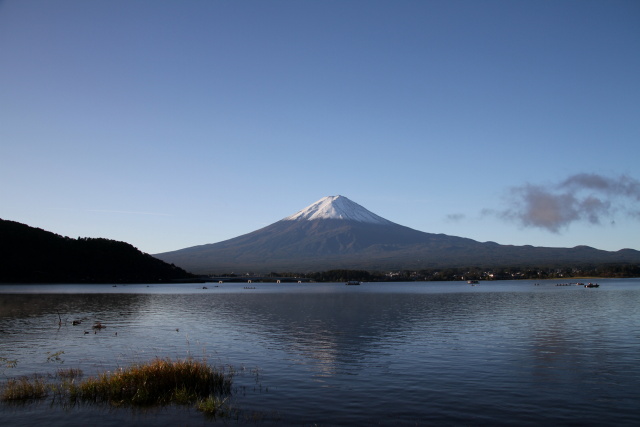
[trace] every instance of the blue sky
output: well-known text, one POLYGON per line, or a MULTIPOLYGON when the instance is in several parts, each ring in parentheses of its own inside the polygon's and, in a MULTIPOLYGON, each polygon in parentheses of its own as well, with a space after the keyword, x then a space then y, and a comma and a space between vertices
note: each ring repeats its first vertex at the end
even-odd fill
POLYGON ((73 237, 102 237, 125 241, 151 254, 225 240, 271 224, 328 195, 343 195, 385 218, 418 230, 508 244, 570 247, 582 244, 609 250, 640 247, 640 1, 164 1, 0 0, 0 217, 73 237))

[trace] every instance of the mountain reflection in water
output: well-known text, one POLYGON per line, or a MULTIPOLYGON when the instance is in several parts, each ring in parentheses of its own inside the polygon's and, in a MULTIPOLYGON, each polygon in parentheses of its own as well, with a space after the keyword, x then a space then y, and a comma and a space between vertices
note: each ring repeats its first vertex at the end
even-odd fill
MULTIPOLYGON (((640 421, 635 408, 640 397, 640 369, 636 362, 640 349, 639 280, 608 280, 598 289, 555 287, 554 283, 512 282, 486 283, 473 287, 458 283, 366 284, 355 288, 337 284, 256 284, 246 290, 243 284, 225 284, 207 289, 193 285, 171 286, 101 286, 88 288, 66 287, 0 287, 0 356, 20 361, 17 367, 3 370, 10 377, 55 369, 47 355, 61 350, 65 367, 81 367, 88 375, 156 357, 206 357, 212 363, 237 367, 235 404, 247 414, 261 414, 259 423, 268 424, 479 424, 515 424, 566 423, 632 425, 640 421), (92 324, 99 321, 107 328, 92 331, 92 324)), ((78 408, 72 423, 108 425, 114 420, 120 424, 155 425, 158 421, 158 411, 135 415, 125 409, 109 410, 112 418, 101 416, 102 408, 78 408)), ((67 412, 35 405, 18 409, 0 405, 0 425, 27 423, 46 414, 51 425, 71 425, 67 412)), ((204 424, 202 413, 177 408, 160 409, 164 424, 204 424)))

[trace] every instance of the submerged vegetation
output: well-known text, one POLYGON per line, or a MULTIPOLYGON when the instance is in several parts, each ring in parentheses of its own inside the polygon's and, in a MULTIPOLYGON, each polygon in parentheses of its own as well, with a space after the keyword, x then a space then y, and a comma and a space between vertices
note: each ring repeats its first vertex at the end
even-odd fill
POLYGON ((194 405, 197 409, 210 416, 228 414, 227 398, 231 393, 233 372, 227 372, 210 366, 206 362, 192 359, 155 359, 147 363, 138 364, 81 380, 82 371, 78 369, 59 369, 52 382, 41 376, 25 377, 8 380, 0 392, 0 400, 7 402, 26 402, 44 398, 51 395, 61 404, 75 404, 79 403, 102 404, 119 407, 142 407, 176 405, 194 405))
POLYGON ((12 368, 16 366, 17 364, 17 360, 13 359, 10 359, 3 357, 0 356, 0 368, 4 369, 7 368, 12 368))

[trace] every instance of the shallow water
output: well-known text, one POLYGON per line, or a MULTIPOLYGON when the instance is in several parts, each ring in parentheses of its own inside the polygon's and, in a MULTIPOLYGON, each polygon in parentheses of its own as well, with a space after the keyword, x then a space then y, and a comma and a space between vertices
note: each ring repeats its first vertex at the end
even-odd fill
MULTIPOLYGON (((475 287, 460 282, 416 283, 367 283, 357 287, 340 284, 252 284, 248 290, 246 284, 168 285, 25 285, 0 285, 0 357, 19 360, 17 367, 0 370, 3 377, 55 372, 58 367, 79 367, 89 375, 157 357, 205 357, 213 364, 235 366, 233 406, 240 410, 238 420, 217 420, 227 423, 352 425, 372 423, 386 425, 538 425, 542 423, 588 425, 638 425, 640 394, 640 279, 599 280, 600 289, 556 285, 557 281, 538 282, 524 281, 482 282, 475 287), (108 327, 97 332, 90 328, 97 320, 108 327), (48 355, 61 351, 60 361, 47 360, 48 355)), ((207 425, 214 422, 190 408, 166 408, 144 411, 87 406, 64 409, 43 402, 24 406, 0 405, 0 425, 34 425, 45 421, 49 425, 207 425)))

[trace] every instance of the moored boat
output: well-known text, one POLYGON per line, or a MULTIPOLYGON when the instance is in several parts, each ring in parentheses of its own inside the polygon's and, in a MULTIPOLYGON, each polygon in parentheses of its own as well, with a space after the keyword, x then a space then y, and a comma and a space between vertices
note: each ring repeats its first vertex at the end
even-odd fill
POLYGON ((348 281, 344 284, 349 285, 359 285, 362 283, 358 281, 348 281))

